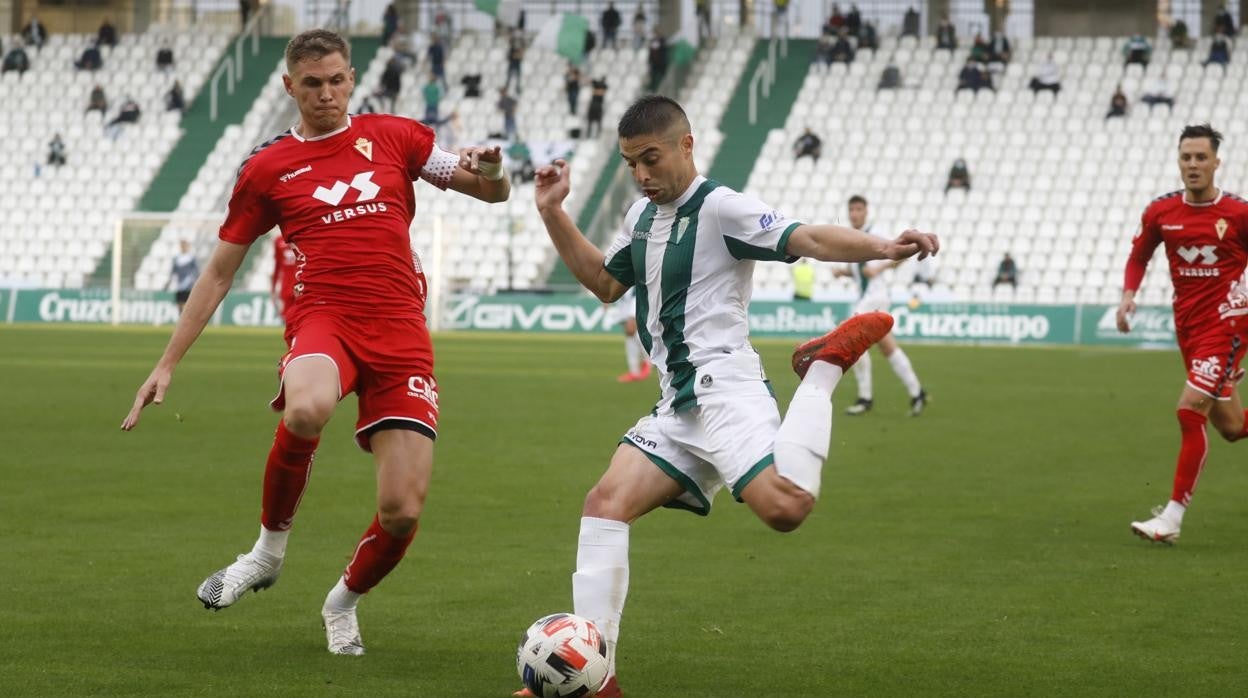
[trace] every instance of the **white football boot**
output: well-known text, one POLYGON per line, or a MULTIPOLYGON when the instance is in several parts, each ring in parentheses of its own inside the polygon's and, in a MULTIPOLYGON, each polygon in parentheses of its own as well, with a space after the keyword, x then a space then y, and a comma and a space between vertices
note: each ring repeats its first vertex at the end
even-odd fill
POLYGON ((365 651, 360 634, 357 617, 355 609, 344 611, 322 607, 323 626, 326 631, 328 650, 331 654, 353 656, 363 655, 365 651))
POLYGON ((1146 540, 1168 544, 1173 544, 1180 536, 1180 524, 1175 522, 1171 518, 1164 515, 1164 507, 1158 506, 1152 509, 1153 518, 1142 522, 1132 522, 1130 526, 1132 533, 1146 540))
POLYGON ((211 575, 201 583, 196 594, 206 608, 217 610, 231 606, 249 590, 259 591, 275 584, 279 576, 282 564, 281 558, 273 562, 249 552, 238 556, 235 562, 211 575))

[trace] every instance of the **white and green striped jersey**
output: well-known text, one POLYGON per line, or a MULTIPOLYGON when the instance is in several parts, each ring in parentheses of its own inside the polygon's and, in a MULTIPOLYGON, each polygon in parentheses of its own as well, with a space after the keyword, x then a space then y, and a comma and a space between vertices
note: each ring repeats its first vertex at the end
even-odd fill
POLYGON ((653 363, 659 370, 662 395, 656 411, 679 411, 696 406, 695 370, 719 358, 742 354, 757 356, 748 339, 748 311, 755 260, 792 262, 798 259, 785 253, 788 239, 799 224, 760 201, 698 175, 685 193, 670 204, 656 205, 643 197, 628 210, 623 229, 606 252, 605 267, 623 285, 636 288, 638 334, 653 363))

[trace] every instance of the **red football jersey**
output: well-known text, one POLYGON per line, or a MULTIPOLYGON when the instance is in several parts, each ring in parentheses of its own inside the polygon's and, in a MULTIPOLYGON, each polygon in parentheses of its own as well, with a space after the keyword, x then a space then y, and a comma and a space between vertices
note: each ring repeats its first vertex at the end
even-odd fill
MULTIPOLYGON (((344 129, 308 140, 295 133, 293 129, 256 148, 240 168, 219 239, 247 245, 276 226, 297 252, 295 295, 299 299, 287 320, 292 323, 308 313, 326 310, 349 315, 400 318, 423 318, 424 290, 414 269, 409 234, 415 203, 413 181, 419 178, 434 148, 434 131, 416 121, 388 114, 352 115, 344 129)), ((449 176, 430 178, 440 187, 449 183, 449 176)))
POLYGON ((295 287, 297 279, 298 257, 296 248, 286 242, 285 238, 280 235, 274 236, 274 252, 275 260, 274 269, 271 281, 271 291, 281 300, 283 314, 291 307, 295 296, 295 287))
POLYGON ((1222 192, 1211 202, 1195 204, 1187 202, 1183 190, 1160 197, 1152 202, 1143 214, 1141 227, 1135 238, 1127 264, 1125 289, 1138 290, 1145 269, 1156 247, 1164 242, 1174 289, 1173 307, 1177 331, 1181 334, 1194 332, 1219 322, 1219 305, 1223 304, 1248 264, 1248 202, 1228 192, 1222 192))

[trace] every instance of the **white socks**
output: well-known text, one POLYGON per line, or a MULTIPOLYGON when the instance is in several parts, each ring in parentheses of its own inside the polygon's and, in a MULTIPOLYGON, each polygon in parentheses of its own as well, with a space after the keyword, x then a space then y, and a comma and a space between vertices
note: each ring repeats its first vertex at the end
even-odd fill
POLYGON ((1177 524, 1181 525, 1186 509, 1187 508, 1180 503, 1171 499, 1166 505, 1161 515, 1177 524))
POLYGON ((858 396, 860 399, 871 400, 873 396, 872 375, 872 366, 870 352, 865 352, 852 367, 857 384, 858 396))
POLYGON ((270 560, 283 560, 290 531, 272 531, 261 525, 260 535, 253 547, 252 552, 253 556, 262 556, 270 560))
POLYGON ((328 594, 324 603, 323 608, 327 610, 340 612, 349 611, 355 609, 359 600, 363 595, 352 591, 347 587, 344 580, 340 577, 338 581, 328 594))
POLYGON ((640 372, 642 367, 642 361, 646 359, 644 348, 641 344, 637 334, 625 335, 625 345, 627 366, 629 373, 636 374, 640 372))
POLYGON ((831 434, 832 418, 831 395, 843 374, 842 369, 827 362, 816 361, 809 368, 806 376, 795 392, 783 421, 777 433, 774 450, 777 473, 817 498, 820 490, 822 467, 828 453, 831 434))
POLYGON ((899 347, 888 359, 893 370, 908 392, 911 398, 918 397, 921 391, 921 384, 905 352, 899 347))
POLYGON ((608 675, 614 675, 616 646, 618 639, 620 621, 628 590, 629 576, 628 560, 629 524, 606 519, 583 517, 578 541, 577 568, 573 576, 574 613, 594 622, 606 639, 608 650, 608 675))

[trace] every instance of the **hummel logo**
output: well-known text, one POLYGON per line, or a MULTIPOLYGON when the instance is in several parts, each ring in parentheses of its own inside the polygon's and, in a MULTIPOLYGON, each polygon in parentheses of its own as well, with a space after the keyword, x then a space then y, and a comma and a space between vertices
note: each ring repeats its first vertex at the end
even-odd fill
POLYGON ((329 189, 319 185, 311 196, 331 206, 338 206, 341 202, 349 189, 355 189, 360 193, 356 202, 363 202, 373 200, 381 189, 370 180, 374 173, 373 171, 356 174, 350 184, 340 181, 335 181, 334 186, 329 189))
POLYGON ((301 174, 311 171, 312 167, 309 165, 281 176, 279 179, 283 182, 287 182, 300 175, 301 174))
POLYGON ((1181 230, 1185 227, 1180 224, 1178 225, 1161 225, 1162 230, 1170 230, 1174 231, 1181 230))

